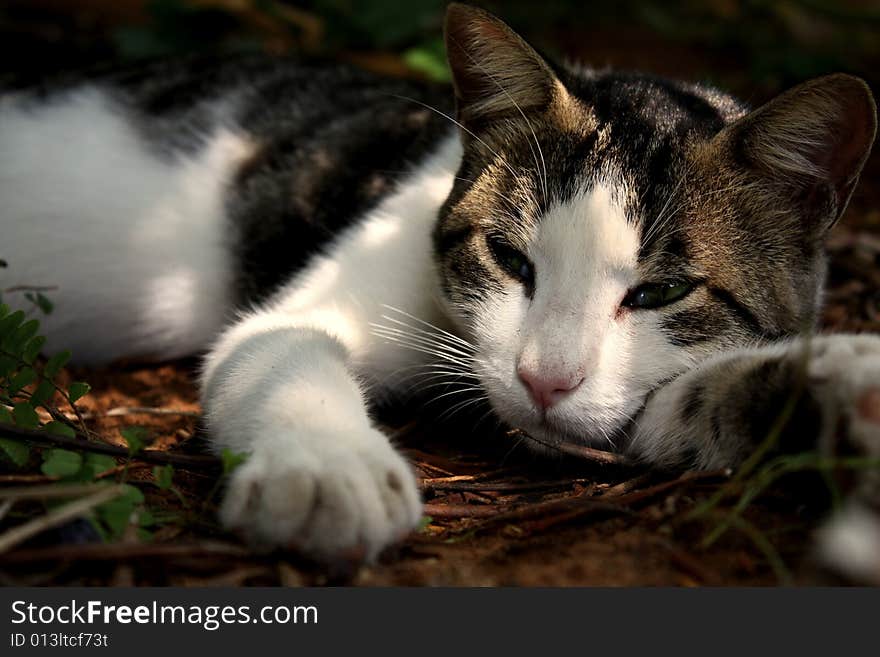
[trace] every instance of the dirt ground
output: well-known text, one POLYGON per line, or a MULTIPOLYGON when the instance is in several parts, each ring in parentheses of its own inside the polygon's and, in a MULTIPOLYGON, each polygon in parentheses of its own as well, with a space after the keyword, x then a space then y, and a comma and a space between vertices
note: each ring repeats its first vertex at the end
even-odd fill
MULTIPOLYGON (((444 427, 415 412, 392 423, 395 437, 416 464, 426 503, 424 526, 383 554, 377 564, 339 563, 328 569, 304 560, 294 550, 258 555, 219 528, 214 515, 220 495, 215 468, 176 466, 174 484, 180 494, 153 486, 153 464, 135 458, 128 470, 129 480, 142 483, 148 507, 164 516, 148 542, 130 536, 120 543, 90 542, 74 530, 50 531, 0 556, 0 582, 5 584, 200 585, 475 585, 479 586, 634 585, 766 585, 825 582, 810 560, 811 536, 821 519, 822 482, 789 480, 771 489, 746 509, 747 529, 731 528, 709 547, 702 547, 703 539, 722 522, 737 498, 728 497, 712 511, 695 516, 693 512, 727 484, 725 473, 653 474, 619 465, 576 459, 547 461, 518 448, 514 437, 493 434, 485 427, 444 427)), ((71 379, 89 381, 93 391, 78 403, 92 429, 111 444, 124 445, 118 430, 132 424, 149 427, 156 438, 150 449, 189 454, 202 454, 194 360, 150 366, 125 366, 71 372, 71 379)), ((829 246, 832 258, 824 322, 826 330, 880 331, 880 155, 871 158, 846 216, 832 234, 829 246)), ((709 67, 735 75, 736 61, 707 61, 684 48, 665 48, 636 32, 622 39, 601 34, 561 36, 562 48, 573 55, 585 52, 593 63, 642 67, 647 60, 655 72, 685 77, 709 67)), ((52 481, 40 474, 0 474, 0 485, 9 486, 52 481)), ((121 467, 104 475, 118 477, 121 467)), ((743 92, 749 81, 740 79, 743 92)))

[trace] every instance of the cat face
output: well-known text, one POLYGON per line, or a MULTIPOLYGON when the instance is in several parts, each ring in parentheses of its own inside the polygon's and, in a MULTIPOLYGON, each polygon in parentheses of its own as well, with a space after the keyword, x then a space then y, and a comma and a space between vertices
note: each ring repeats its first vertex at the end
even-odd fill
POLYGON ((435 233, 435 255, 447 306, 475 346, 473 369, 500 419, 542 442, 585 441, 607 446, 639 411, 652 390, 715 352, 796 334, 815 322, 824 268, 821 237, 844 208, 873 137, 873 104, 863 82, 837 75, 797 88, 750 115, 734 99, 713 90, 641 76, 554 70, 504 24, 476 9, 452 8, 447 21, 447 45, 454 77, 465 154, 452 193, 443 208, 435 233), (842 132, 840 118, 854 113, 865 124, 842 132))

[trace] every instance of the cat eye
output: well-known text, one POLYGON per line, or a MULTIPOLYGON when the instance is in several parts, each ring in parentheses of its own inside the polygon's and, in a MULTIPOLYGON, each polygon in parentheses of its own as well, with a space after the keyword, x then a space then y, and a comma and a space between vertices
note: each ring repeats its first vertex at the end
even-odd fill
POLYGON ((643 284, 629 291, 621 304, 627 308, 639 309, 652 309, 667 305, 682 299, 690 293, 695 287, 694 282, 676 282, 643 284))
POLYGON ((534 283, 534 268, 527 256, 507 243, 497 238, 487 238, 487 243, 496 261, 508 274, 517 279, 525 285, 527 289, 531 289, 534 283))

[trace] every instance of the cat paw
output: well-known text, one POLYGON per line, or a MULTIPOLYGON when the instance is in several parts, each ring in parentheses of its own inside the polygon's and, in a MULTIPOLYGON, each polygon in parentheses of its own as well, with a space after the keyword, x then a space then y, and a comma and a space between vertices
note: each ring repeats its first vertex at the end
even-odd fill
POLYGON ((263 448, 254 452, 233 474, 221 508, 220 519, 227 528, 240 532, 256 547, 290 547, 323 562, 373 560, 383 548, 401 538, 419 523, 421 516, 421 502, 415 478, 408 464, 389 444, 383 435, 371 428, 362 440, 353 441, 349 435, 343 441, 333 436, 311 436, 310 440, 289 440, 284 451, 263 448))
POLYGON ((848 336, 831 336, 820 340, 812 354, 808 369, 809 380, 829 418, 825 433, 834 433, 841 425, 847 434, 841 437, 848 443, 849 449, 866 456, 880 456, 880 337, 871 335, 852 335, 848 336))
MULTIPOLYGON (((835 451, 866 459, 880 459, 880 338, 873 336, 835 336, 830 338, 810 364, 809 372, 811 381, 819 386, 825 398, 826 408, 833 408, 835 424, 827 429, 836 439, 835 451)), ((816 539, 816 554, 820 564, 826 572, 843 581, 864 585, 880 586, 880 471, 874 466, 854 470, 855 479, 846 502, 819 530, 816 539)))

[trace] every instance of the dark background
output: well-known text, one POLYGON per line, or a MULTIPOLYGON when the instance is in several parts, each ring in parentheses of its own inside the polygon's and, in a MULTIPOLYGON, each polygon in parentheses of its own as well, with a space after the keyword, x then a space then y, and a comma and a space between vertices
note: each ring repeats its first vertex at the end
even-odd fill
MULTIPOLYGON (((0 5, 0 72, 19 74, 81 65, 184 53, 254 50, 353 60, 390 73, 444 78, 441 30, 445 0, 314 0, 306 2, 282 2, 278 0, 4 0, 0 5)), ((474 3, 492 10, 550 55, 574 57, 596 66, 635 67, 660 73, 716 81, 748 95, 769 93, 803 79, 829 71, 846 71, 862 75, 875 85, 880 81, 880 2, 815 0, 722 0, 671 2, 648 0, 530 2, 517 0, 474 3)))

